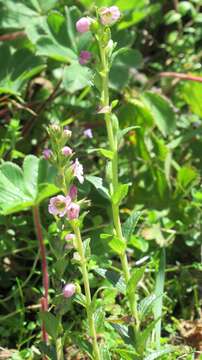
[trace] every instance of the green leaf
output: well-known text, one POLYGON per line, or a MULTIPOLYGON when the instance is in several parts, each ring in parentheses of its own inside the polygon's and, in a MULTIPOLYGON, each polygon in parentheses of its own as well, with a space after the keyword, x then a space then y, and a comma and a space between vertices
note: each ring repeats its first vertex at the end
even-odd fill
POLYGON ((100 148, 99 150, 102 155, 107 158, 111 160, 112 160, 114 155, 112 151, 100 148))
POLYGON ((130 335, 129 332, 129 331, 128 327, 124 325, 116 324, 115 323, 111 325, 113 326, 113 327, 116 331, 121 337, 123 340, 125 344, 133 344, 133 340, 130 335))
POLYGON ((63 84, 64 88, 70 93, 80 90, 87 86, 91 86, 92 84, 92 74, 91 70, 87 67, 86 66, 82 66, 77 62, 73 62, 71 65, 66 67, 64 71, 63 84))
POLYGON ((175 131, 176 125, 176 120, 174 111, 168 100, 167 100, 159 94, 150 92, 145 92, 141 97, 143 101, 148 108, 148 109, 151 113, 154 122, 157 126, 163 135, 164 136, 171 134, 175 131))
POLYGON ((24 160, 23 167, 22 169, 14 163, 8 162, 3 163, 0 167, 0 212, 5 215, 15 212, 21 211, 34 206, 38 204, 43 200, 53 195, 58 192, 58 188, 54 185, 46 182, 47 180, 51 180, 47 162, 32 155, 28 155, 24 160))
POLYGON ((121 203, 121 202, 126 196, 128 192, 129 185, 127 184, 118 184, 117 190, 115 192, 112 196, 112 202, 116 205, 121 203))
POLYGON ((41 312, 40 315, 41 320, 44 321, 46 330, 51 337, 55 340, 56 340, 59 333, 59 326, 60 324, 59 319, 57 319, 54 315, 49 312, 41 312))
POLYGON ((177 175, 177 192, 186 191, 188 191, 192 185, 197 179, 199 175, 195 169, 188 166, 184 166, 180 168, 177 175))
POLYGON ((157 299, 155 294, 152 294, 142 299, 139 304, 138 309, 139 317, 141 321, 145 319, 145 317, 150 313, 148 312, 152 311, 152 307, 154 303, 157 299))
POLYGON ((90 175, 88 175, 84 178, 88 181, 97 189, 102 196, 109 200, 110 200, 110 197, 107 189, 103 186, 103 182, 102 178, 90 175))
POLYGON ((0 58, 0 93, 6 93, 15 95, 19 95, 25 84, 27 80, 31 79, 35 75, 42 71, 45 67, 45 66, 40 58, 36 56, 30 51, 26 48, 18 50, 11 54, 10 48, 6 45, 2 45, 0 48, 1 57, 0 58), (4 60, 6 57, 6 63, 4 60))
POLYGON ((130 241, 132 235, 140 218, 142 213, 139 211, 135 211, 135 209, 127 219, 123 225, 123 232, 124 238, 128 239, 126 240, 129 241, 130 241))
POLYGON ((153 335, 152 334, 152 332, 155 326, 159 320, 160 319, 157 319, 153 321, 149 323, 149 324, 144 330, 140 331, 135 334, 136 335, 135 340, 135 348, 137 352, 141 355, 145 352, 146 346, 146 344, 148 340, 149 336, 153 335))
POLYGON ((139 282, 142 278, 144 274, 145 270, 145 267, 146 266, 134 269, 133 270, 131 276, 127 285, 127 293, 129 297, 129 298, 133 299, 134 298, 137 287, 137 286, 139 282))
POLYGON ((152 352, 152 353, 144 358, 144 360, 154 360, 160 358, 165 355, 175 351, 175 348, 173 347, 170 347, 160 350, 152 352))
POLYGON ((109 245, 114 252, 120 255, 123 254, 124 254, 126 247, 126 243, 122 239, 118 239, 120 238, 114 236, 109 242, 109 245))
POLYGON ((118 272, 110 270, 100 268, 93 270, 102 277, 108 280, 109 282, 110 283, 118 289, 118 291, 124 294, 126 289, 125 283, 123 277, 118 272))
POLYGON ((180 94, 183 99, 189 107, 191 111, 201 117, 202 117, 202 104, 201 100, 202 96, 202 83, 196 82, 188 81, 181 85, 180 91, 181 89, 180 94), (190 95, 191 93, 191 97, 190 95))
POLYGON ((139 128, 139 126, 131 126, 129 127, 128 127, 122 130, 119 130, 118 135, 118 141, 119 141, 129 132, 135 129, 139 128))

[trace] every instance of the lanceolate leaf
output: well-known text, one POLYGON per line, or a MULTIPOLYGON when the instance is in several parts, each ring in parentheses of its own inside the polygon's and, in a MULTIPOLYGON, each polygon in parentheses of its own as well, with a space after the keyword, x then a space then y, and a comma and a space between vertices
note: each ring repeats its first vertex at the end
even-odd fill
POLYGON ((141 213, 140 211, 136 211, 134 210, 128 218, 123 225, 123 234, 127 241, 130 241, 130 239, 134 231, 139 219, 141 215, 141 213))
POLYGON ((168 347, 168 348, 152 352, 150 355, 146 356, 144 360, 153 360, 161 358, 161 356, 168 354, 176 350, 172 347, 168 347))

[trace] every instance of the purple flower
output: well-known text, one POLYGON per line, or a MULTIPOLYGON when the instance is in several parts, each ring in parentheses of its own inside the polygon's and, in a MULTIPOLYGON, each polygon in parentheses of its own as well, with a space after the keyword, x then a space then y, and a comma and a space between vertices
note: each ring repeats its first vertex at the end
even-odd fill
POLYGON ((87 137, 89 138, 93 138, 93 134, 91 129, 89 128, 85 130, 84 130, 83 134, 87 137))
POLYGON ((63 147, 61 151, 64 156, 68 156, 72 155, 73 152, 71 148, 67 146, 66 146, 64 147, 63 147))
POLYGON ((85 65, 90 61, 91 57, 91 53, 88 51, 81 51, 80 54, 79 58, 79 62, 81 65, 85 65))
POLYGON ((83 167, 79 162, 77 158, 74 163, 72 165, 73 175, 78 179, 80 183, 83 183, 84 181, 83 171, 83 167))
POLYGON ((51 150, 47 148, 45 149, 44 149, 42 153, 45 159, 48 160, 52 157, 53 154, 51 150))
POLYGON ((88 32, 90 29, 91 22, 90 18, 86 17, 83 17, 77 21, 76 24, 76 28, 78 32, 83 33, 88 32))
POLYGON ((66 235, 65 238, 66 241, 70 241, 74 239, 75 237, 75 235, 71 233, 70 233, 66 235))
POLYGON ((69 194, 68 194, 70 197, 73 202, 76 198, 77 196, 77 187, 74 185, 72 185, 69 191, 69 194))
POLYGON ((71 203, 71 198, 68 196, 58 195, 58 196, 51 198, 49 204, 48 209, 49 213, 56 216, 57 215, 59 215, 61 217, 63 217, 67 212, 67 210, 69 206, 71 203))
POLYGON ((68 283, 70 284, 66 284, 63 289, 63 295, 65 298, 69 298, 71 297, 75 294, 76 288, 76 286, 72 283, 68 283))
POLYGON ((101 23, 104 25, 111 25, 113 24, 120 18, 121 14, 119 8, 116 6, 112 6, 110 7, 101 9, 100 13, 101 23))
POLYGON ((69 220, 71 220, 78 219, 80 210, 80 206, 77 204, 72 202, 69 206, 67 210, 67 216, 69 220))

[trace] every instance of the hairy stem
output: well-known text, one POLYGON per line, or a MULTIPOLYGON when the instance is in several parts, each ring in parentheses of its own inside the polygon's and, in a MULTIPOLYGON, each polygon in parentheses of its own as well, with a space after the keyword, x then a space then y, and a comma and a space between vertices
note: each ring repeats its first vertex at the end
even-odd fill
MULTIPOLYGON (((35 228, 35 231, 39 242, 39 246, 42 264, 42 277, 44 292, 44 297, 42 297, 41 302, 41 307, 42 311, 47 311, 48 309, 48 296, 49 280, 47 263, 46 256, 46 252, 42 231, 42 226, 41 226, 39 210, 38 206, 33 207, 33 216, 35 228)), ((46 331, 44 323, 42 323, 42 335, 43 341, 47 343, 48 341, 48 335, 46 331)))
POLYGON ((88 321, 90 332, 90 336, 92 337, 93 343, 94 358, 95 360, 99 360, 101 359, 100 354, 99 347, 98 347, 96 331, 95 326, 94 316, 92 312, 91 303, 91 297, 89 281, 85 255, 82 241, 79 227, 76 225, 72 223, 72 225, 76 238, 76 246, 80 257, 80 261, 83 279, 85 291, 86 301, 86 308, 88 321))
MULTIPOLYGON (((118 185, 118 145, 117 132, 114 128, 111 116, 111 109, 109 109, 109 112, 105 113, 105 120, 108 138, 110 149, 113 153, 113 158, 111 161, 111 180, 110 188, 112 196, 117 191, 118 185)), ((102 47, 100 44, 100 52, 102 68, 101 74, 102 78, 102 92, 101 97, 103 109, 104 108, 108 109, 110 105, 109 92, 109 69, 108 56, 106 52, 106 47, 102 47)), ((125 241, 122 230, 119 211, 119 204, 114 204, 112 201, 112 207, 113 221, 115 230, 117 237, 123 241, 125 241)), ((130 278, 130 270, 127 257, 126 251, 120 255, 120 259, 122 267, 124 277, 127 285, 130 278)), ((135 319, 136 323, 136 328, 140 327, 137 314, 137 311, 135 293, 133 299, 129 301, 131 313, 135 319)))

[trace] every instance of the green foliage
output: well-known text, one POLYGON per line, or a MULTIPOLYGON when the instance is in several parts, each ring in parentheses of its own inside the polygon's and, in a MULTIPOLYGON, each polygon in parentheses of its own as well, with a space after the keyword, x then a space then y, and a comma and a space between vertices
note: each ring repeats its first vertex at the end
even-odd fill
POLYGON ((48 183, 50 177, 50 173, 48 169, 47 164, 44 160, 38 158, 32 155, 28 155, 24 160, 22 169, 14 163, 8 162, 3 163, 0 167, 0 192, 1 202, 0 200, 1 213, 5 215, 15 212, 18 212, 37 205, 43 200, 53 195, 58 192, 58 188, 53 184, 48 183))

